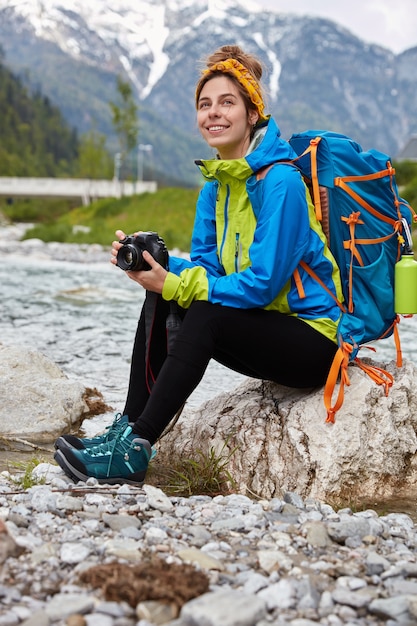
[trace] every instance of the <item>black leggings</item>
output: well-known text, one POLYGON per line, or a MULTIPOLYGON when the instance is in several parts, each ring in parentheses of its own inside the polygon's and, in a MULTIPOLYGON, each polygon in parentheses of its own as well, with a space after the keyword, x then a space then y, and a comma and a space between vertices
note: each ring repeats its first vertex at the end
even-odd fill
POLYGON ((152 293, 155 304, 148 311, 146 302, 139 320, 133 350, 129 386, 124 413, 134 425, 133 430, 153 444, 202 379, 211 358, 236 371, 253 378, 269 380, 289 387, 306 388, 324 385, 337 348, 336 344, 298 318, 262 309, 239 309, 197 301, 187 311, 180 309, 182 323, 173 345, 167 355, 167 336, 165 324, 170 305, 152 293), (146 346, 146 323, 152 328, 150 346, 146 346))

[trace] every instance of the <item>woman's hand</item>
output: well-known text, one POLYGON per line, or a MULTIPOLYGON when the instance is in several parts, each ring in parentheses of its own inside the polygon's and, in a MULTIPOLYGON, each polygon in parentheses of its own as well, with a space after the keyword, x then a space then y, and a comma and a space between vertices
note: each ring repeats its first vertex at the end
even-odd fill
MULTIPOLYGON (((112 247, 111 252, 112 256, 110 260, 114 265, 117 265, 117 255, 118 251, 122 246, 123 244, 119 241, 126 238, 126 234, 122 231, 118 229, 115 233, 118 238, 118 240, 112 242, 112 247)), ((135 235, 137 234, 136 232, 135 235)))
POLYGON ((150 270, 136 271, 126 271, 125 273, 133 280, 142 286, 146 290, 161 294, 166 277, 168 272, 156 261, 148 251, 144 250, 142 254, 144 260, 149 264, 151 268, 150 270))
MULTIPOLYGON (((152 256, 148 251, 144 250, 142 254, 144 259, 150 266, 151 270, 135 271, 127 271, 125 272, 128 277, 138 283, 146 290, 161 294, 168 271, 160 265, 152 256)), ((112 241, 111 262, 116 265, 117 263, 117 254, 122 245, 119 241, 112 241)), ((122 230, 116 231, 116 236, 121 240, 125 238, 126 236, 122 230)), ((138 233, 134 233, 135 237, 138 233)))

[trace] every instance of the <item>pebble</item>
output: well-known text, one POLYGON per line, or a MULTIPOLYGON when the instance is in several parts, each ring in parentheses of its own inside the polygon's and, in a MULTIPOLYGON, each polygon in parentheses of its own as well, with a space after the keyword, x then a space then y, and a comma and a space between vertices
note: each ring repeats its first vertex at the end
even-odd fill
POLYGON ((417 529, 411 518, 405 514, 393 513, 382 516, 371 510, 355 512, 349 509, 335 510, 328 504, 291 493, 269 500, 257 500, 236 494, 211 496, 169 497, 155 486, 100 485, 93 479, 75 485, 59 470, 47 462, 35 467, 33 479, 42 482, 24 490, 9 472, 0 473, 0 626, 205 626, 344 626, 412 626, 417 624, 417 529), (173 596, 173 580, 182 583, 186 593, 201 576, 204 586, 184 600, 173 596), (152 579, 155 559, 160 562, 167 581, 159 586, 152 579), (123 592, 131 592, 137 585, 142 595, 132 602, 123 592), (146 584, 155 585, 160 597, 147 595, 146 584), (94 571, 99 584, 82 581, 94 571), (169 573, 174 566, 182 568, 169 580, 169 573), (145 568, 139 576, 137 567, 145 568))

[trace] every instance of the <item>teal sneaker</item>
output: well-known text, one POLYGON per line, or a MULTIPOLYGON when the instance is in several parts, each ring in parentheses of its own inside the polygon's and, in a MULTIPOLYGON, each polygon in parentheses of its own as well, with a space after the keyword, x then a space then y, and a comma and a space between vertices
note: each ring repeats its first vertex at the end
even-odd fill
POLYGON ((99 483, 108 484, 127 483, 142 486, 152 454, 152 448, 148 441, 137 436, 129 425, 111 440, 96 446, 85 448, 81 450, 72 448, 58 449, 53 457, 67 475, 75 482, 84 481, 91 477, 96 478, 99 483))
POLYGON ((107 426, 105 432, 92 438, 79 438, 73 435, 67 434, 58 437, 54 444, 56 449, 69 449, 73 448, 81 450, 106 443, 116 437, 119 432, 124 430, 128 424, 128 415, 122 415, 120 413, 115 416, 116 417, 111 425, 107 426))

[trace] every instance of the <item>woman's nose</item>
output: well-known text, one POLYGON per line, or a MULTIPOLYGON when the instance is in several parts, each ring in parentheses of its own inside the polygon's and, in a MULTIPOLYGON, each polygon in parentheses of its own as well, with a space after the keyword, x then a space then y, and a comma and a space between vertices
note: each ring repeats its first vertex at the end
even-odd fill
POLYGON ((217 117, 219 114, 219 108, 217 104, 216 103, 212 103, 209 110, 209 116, 213 117, 217 117))

